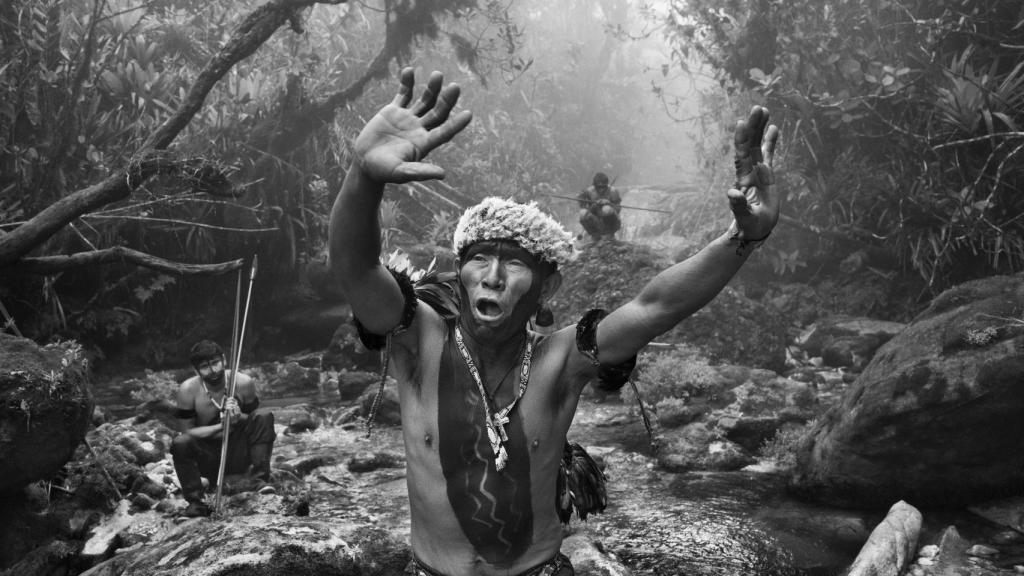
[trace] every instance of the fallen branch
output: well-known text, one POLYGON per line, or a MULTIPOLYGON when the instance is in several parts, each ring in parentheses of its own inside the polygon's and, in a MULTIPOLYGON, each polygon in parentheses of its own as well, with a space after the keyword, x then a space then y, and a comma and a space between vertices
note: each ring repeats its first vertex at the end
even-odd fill
POLYGON ((244 260, 240 259, 214 264, 186 264, 171 261, 121 246, 85 252, 68 255, 23 258, 17 262, 17 272, 40 275, 50 275, 70 269, 109 263, 131 263, 144 267, 176 275, 218 275, 237 270, 243 266, 244 260))
POLYGON ((999 138, 1024 138, 1024 132, 1004 132, 1002 133, 997 133, 966 139, 952 141, 932 146, 932 150, 938 150, 949 147, 963 145, 992 140, 999 138))
POLYGON ((98 214, 87 214, 82 216, 83 219, 124 220, 129 220, 145 222, 153 222, 178 225, 185 227, 189 227, 202 228, 211 230, 246 233, 256 233, 271 232, 279 230, 279 227, 254 228, 243 228, 229 227, 184 220, 141 216, 98 214))

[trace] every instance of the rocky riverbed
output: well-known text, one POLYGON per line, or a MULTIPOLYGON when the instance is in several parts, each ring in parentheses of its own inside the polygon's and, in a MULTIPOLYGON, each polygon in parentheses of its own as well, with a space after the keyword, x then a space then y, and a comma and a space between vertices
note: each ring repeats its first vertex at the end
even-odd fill
MULTIPOLYGON (((966 285, 944 294, 908 327, 864 318, 819 319, 781 349, 785 372, 707 361, 671 344, 639 369, 637 380, 655 436, 652 444, 631 389, 618 396, 585 395, 569 435, 602 461, 609 479, 610 504, 605 513, 567 527, 566 548, 581 574, 755 574, 795 576, 889 574, 980 576, 1024 572, 1024 508, 1018 483, 1020 382, 1024 369, 1019 351, 1024 337, 1022 276, 966 285)), ((253 493, 233 480, 227 484, 223 513, 216 518, 186 519, 167 451, 171 437, 168 399, 181 374, 153 373, 111 382, 117 394, 98 386, 99 408, 84 443, 66 442, 59 425, 42 436, 37 426, 54 426, 47 410, 90 405, 89 395, 58 394, 65 351, 56 350, 38 366, 0 367, 7 397, 4 428, 55 439, 78 450, 60 471, 30 443, 0 442, 12 477, 41 478, 5 495, 0 521, 0 563, 6 576, 158 574, 399 574, 408 558, 408 503, 393 381, 389 386, 377 428, 368 439, 362 424, 378 375, 345 369, 334 380, 319 371, 319 354, 300 355, 245 368, 260 382, 263 409, 275 412, 279 435, 273 459, 275 493, 253 493)), ((2 346, 24 346, 5 337, 2 346)))

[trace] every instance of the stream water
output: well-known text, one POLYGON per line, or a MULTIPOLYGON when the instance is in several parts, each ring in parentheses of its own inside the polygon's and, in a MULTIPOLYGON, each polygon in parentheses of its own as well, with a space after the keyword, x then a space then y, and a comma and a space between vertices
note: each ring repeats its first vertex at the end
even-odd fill
MULTIPOLYGON (((658 467, 641 421, 630 413, 631 407, 614 400, 602 404, 583 398, 568 437, 579 442, 607 464, 609 506, 603 514, 591 516, 585 523, 574 519, 570 531, 583 532, 639 575, 742 576, 824 576, 840 573, 856 555, 871 529, 884 515, 820 508, 795 500, 786 494, 784 475, 767 469, 720 473, 668 473, 658 467)), ((402 452, 400 431, 392 427, 379 427, 368 440, 361 426, 326 427, 296 436, 279 435, 274 458, 322 456, 325 463, 304 479, 310 495, 311 515, 381 525, 404 539, 408 534, 408 501, 406 496, 404 467, 364 474, 352 474, 336 455, 364 452, 402 452)), ((339 409, 340 403, 335 391, 310 395, 264 399, 261 406, 273 408, 305 402, 329 411, 339 409)), ((133 402, 125 390, 107 386, 97 391, 97 402, 122 415, 133 402)))
POLYGON ((603 514, 593 517, 581 526, 638 574, 703 576, 752 575, 777 576, 826 576, 840 573, 854 559, 870 529, 862 513, 825 509, 795 500, 785 492, 786 475, 767 467, 731 472, 695 472, 676 474, 659 469, 640 419, 620 417, 631 409, 620 404, 593 404, 583 401, 569 434, 570 438, 586 438, 592 452, 603 456, 607 469, 610 507, 603 514))

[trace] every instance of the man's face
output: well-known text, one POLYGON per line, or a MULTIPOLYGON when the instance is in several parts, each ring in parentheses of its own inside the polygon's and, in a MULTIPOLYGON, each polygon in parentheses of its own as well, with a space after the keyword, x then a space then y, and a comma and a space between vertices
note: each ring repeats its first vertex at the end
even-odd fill
POLYGON ((215 358, 204 360, 194 367, 206 384, 219 385, 224 381, 225 371, 224 357, 222 355, 215 358))
POLYGON ((514 336, 524 329, 530 317, 536 308, 541 288, 539 264, 533 256, 513 242, 503 241, 484 241, 470 246, 460 264, 459 276, 463 294, 463 318, 472 321, 468 326, 477 339, 498 339, 514 336))

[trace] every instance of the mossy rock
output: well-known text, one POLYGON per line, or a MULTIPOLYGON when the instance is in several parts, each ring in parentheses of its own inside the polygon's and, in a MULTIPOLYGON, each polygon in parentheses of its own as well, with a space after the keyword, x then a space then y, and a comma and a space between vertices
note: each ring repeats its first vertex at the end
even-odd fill
POLYGON ((619 241, 603 240, 585 246, 580 252, 577 260, 562 268, 563 284, 550 303, 558 327, 574 323, 588 310, 596 307, 610 311, 628 302, 658 273, 673 263, 660 256, 647 246, 619 241))
POLYGON ((42 347, 27 339, 0 333, 0 466, 5 472, 0 478, 0 494, 15 492, 34 481, 52 477, 69 461, 82 441, 90 423, 94 407, 86 361, 77 343, 69 341, 42 347))

